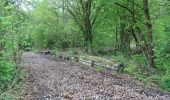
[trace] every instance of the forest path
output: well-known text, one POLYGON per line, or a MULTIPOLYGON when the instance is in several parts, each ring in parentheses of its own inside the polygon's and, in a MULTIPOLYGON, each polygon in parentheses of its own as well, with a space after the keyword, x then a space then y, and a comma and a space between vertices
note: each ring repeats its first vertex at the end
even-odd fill
POLYGON ((140 100, 170 100, 170 94, 164 93, 155 89, 148 87, 146 87, 139 82, 134 80, 128 76, 124 76, 112 75, 105 73, 97 72, 94 68, 86 66, 80 64, 76 64, 68 61, 68 62, 65 61, 55 60, 49 56, 45 55, 42 55, 29 52, 25 52, 27 53, 24 53, 22 58, 22 62, 24 66, 29 68, 30 71, 27 83, 27 94, 24 100, 86 100, 140 100))

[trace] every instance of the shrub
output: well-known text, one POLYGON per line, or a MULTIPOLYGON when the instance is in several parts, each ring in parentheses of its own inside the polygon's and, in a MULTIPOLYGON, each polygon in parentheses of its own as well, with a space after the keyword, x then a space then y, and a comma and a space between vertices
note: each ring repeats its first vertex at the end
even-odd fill
POLYGON ((165 76, 161 78, 161 80, 160 87, 170 92, 170 75, 165 75, 165 76))
POLYGON ((133 64, 129 63, 124 69, 124 72, 130 74, 135 74, 137 67, 133 64))
POLYGON ((10 81, 13 77, 14 71, 14 65, 10 63, 5 61, 6 60, 0 59, 0 88, 2 88, 2 87, 5 83, 10 81))

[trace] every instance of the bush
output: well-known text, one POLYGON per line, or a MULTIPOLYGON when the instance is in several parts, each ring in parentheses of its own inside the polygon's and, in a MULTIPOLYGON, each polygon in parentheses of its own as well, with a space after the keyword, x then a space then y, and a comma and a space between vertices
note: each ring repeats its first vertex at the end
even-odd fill
POLYGON ((165 75, 165 76, 161 78, 161 80, 160 87, 170 92, 170 75, 165 75))
POLYGON ((124 69, 124 72, 130 74, 135 74, 137 67, 133 64, 129 63, 124 69))
POLYGON ((143 54, 139 54, 137 55, 133 55, 132 58, 133 62, 139 66, 143 66, 141 67, 148 65, 146 63, 146 59, 143 54))
POLYGON ((4 87, 2 86, 6 84, 4 83, 6 83, 12 80, 14 72, 14 65, 10 63, 5 61, 6 60, 0 59, 0 88, 4 87))

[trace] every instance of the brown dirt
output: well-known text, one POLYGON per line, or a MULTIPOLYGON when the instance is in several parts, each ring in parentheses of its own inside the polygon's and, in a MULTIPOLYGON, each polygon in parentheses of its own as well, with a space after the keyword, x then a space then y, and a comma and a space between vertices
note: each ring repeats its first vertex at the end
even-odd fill
POLYGON ((170 100, 170 94, 161 91, 153 88, 144 86, 141 82, 136 81, 132 78, 128 76, 124 75, 112 75, 106 72, 100 73, 102 72, 96 72, 94 68, 75 63, 74 63, 70 61, 66 61, 56 60, 51 57, 46 55, 42 55, 29 52, 25 53, 24 53, 22 62, 26 69, 27 68, 28 68, 29 76, 27 80, 27 91, 24 100, 170 100))

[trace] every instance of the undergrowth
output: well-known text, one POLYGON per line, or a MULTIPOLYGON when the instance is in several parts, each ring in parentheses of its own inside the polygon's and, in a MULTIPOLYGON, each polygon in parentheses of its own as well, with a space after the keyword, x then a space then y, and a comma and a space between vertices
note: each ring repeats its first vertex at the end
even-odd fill
POLYGON ((27 75, 17 67, 21 65, 19 65, 15 63, 11 60, 7 59, 9 60, 4 59, 4 56, 2 60, 2 58, 0 58, 0 100, 18 100, 20 98, 21 100, 22 94, 23 94, 25 89, 24 88, 24 80, 25 80, 27 75))
POLYGON ((150 69, 147 65, 146 61, 143 55, 141 54, 134 55, 130 57, 128 56, 126 56, 122 54, 116 54, 118 55, 113 55, 113 58, 120 62, 124 64, 124 69, 122 71, 123 74, 128 74, 132 76, 136 79, 143 82, 144 84, 149 85, 153 85, 166 91, 170 92, 170 68, 168 68, 170 65, 170 64, 169 60, 163 62, 161 67, 159 66, 158 65, 156 69, 150 69))

